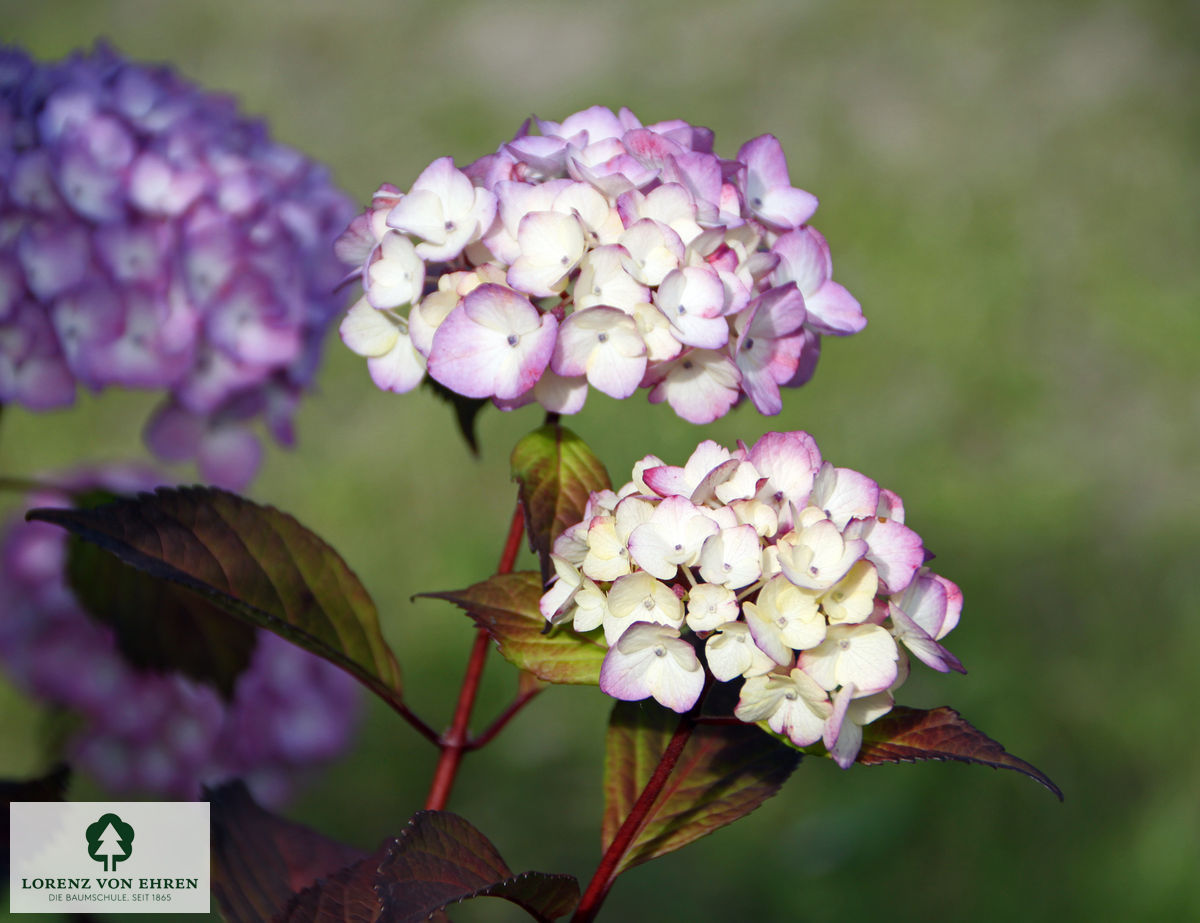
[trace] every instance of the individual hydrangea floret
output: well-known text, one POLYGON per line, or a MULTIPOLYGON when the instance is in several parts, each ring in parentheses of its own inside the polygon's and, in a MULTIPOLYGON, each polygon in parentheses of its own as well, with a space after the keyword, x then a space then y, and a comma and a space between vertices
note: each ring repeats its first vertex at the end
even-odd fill
POLYGON ((862 727, 891 710, 894 692, 908 675, 910 654, 941 673, 964 668, 940 642, 958 622, 963 598, 957 586, 924 566, 930 556, 919 536, 905 524, 901 499, 863 474, 825 462, 814 439, 804 432, 772 433, 748 447, 741 443, 733 450, 705 440, 681 468, 649 455, 634 465, 633 478, 618 490, 591 494, 582 521, 561 533, 551 555, 556 574, 539 605, 544 618, 583 633, 602 628, 607 650, 600 674, 601 689, 618 700, 652 699, 680 713, 693 709, 705 688, 704 680, 741 683, 735 717, 761 725, 801 748, 821 742, 841 767, 852 764, 862 744, 862 727))
POLYGON ((667 402, 679 416, 696 423, 712 422, 746 398, 763 414, 779 413, 781 388, 803 385, 814 373, 822 337, 851 335, 866 326, 859 304, 832 278, 828 244, 808 222, 818 206, 814 195, 793 186, 780 142, 769 134, 750 140, 730 160, 713 153, 713 132, 678 120, 645 125, 631 112, 595 106, 558 121, 532 120, 496 151, 458 170, 448 156, 434 161, 405 192, 385 184, 339 241, 338 252, 362 281, 363 295, 340 327, 346 345, 367 360, 373 380, 381 389, 407 393, 428 376, 466 397, 489 398, 504 410, 536 401, 550 411, 573 414, 583 407, 589 387, 621 400, 646 387, 650 402, 667 402), (484 324, 472 315, 473 293, 486 286, 494 323, 484 324))
MULTIPOLYGON (((290 445, 295 405, 315 373, 324 334, 346 302, 335 291, 345 272, 331 248, 353 213, 353 203, 332 184, 325 169, 270 139, 263 124, 240 116, 232 99, 204 92, 167 69, 129 62, 101 46, 56 63, 37 63, 18 50, 0 48, 0 402, 40 411, 71 405, 79 385, 95 392, 113 386, 164 391, 165 397, 146 427, 148 445, 165 461, 196 460, 204 479, 236 490, 250 482, 262 450, 250 424, 260 418, 277 441, 290 445)), ((407 237, 397 233, 385 240, 384 257, 368 270, 372 291, 397 303, 421 295, 423 266, 407 237)))
MULTIPOLYGON (((269 632, 259 631, 250 663, 237 680, 232 697, 225 701, 214 688, 177 674, 134 670, 119 652, 112 630, 84 612, 65 580, 69 533, 44 523, 13 520, 0 537, 0 663, 9 680, 32 697, 54 707, 67 709, 78 718, 65 745, 66 759, 110 791, 150 793, 173 799, 198 799, 202 788, 234 778, 244 779, 260 801, 279 805, 314 768, 343 754, 352 742, 362 705, 359 685, 341 670, 269 632)), ((146 471, 110 470, 54 479, 73 489, 99 486, 122 493, 152 489, 159 481, 146 471)), ((69 502, 64 494, 45 490, 28 498, 31 506, 64 506, 69 502)))

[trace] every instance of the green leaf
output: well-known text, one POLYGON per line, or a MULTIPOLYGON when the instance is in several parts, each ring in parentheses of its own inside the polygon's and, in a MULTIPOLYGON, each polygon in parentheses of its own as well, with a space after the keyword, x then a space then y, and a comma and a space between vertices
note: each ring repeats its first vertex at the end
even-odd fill
POLYGON ((285 908, 297 893, 311 886, 318 880, 363 859, 362 852, 327 838, 311 829, 276 816, 257 805, 241 782, 235 782, 209 793, 212 867, 212 891, 227 923, 259 923, 273 918, 285 908))
MULTIPOLYGON (((678 849, 750 813, 778 791, 799 763, 801 755, 753 726, 700 724, 693 730, 665 786, 617 867, 617 873, 678 849)), ((618 702, 613 710, 606 740, 605 775, 605 808, 602 832, 603 847, 607 850, 652 775, 681 720, 678 715, 652 702, 618 702)))
POLYGON ((242 620, 274 632, 345 669, 387 701, 400 701, 400 673, 394 657, 381 634, 374 604, 356 576, 333 549, 289 515, 221 490, 210 488, 176 488, 116 501, 93 509, 37 509, 26 517, 58 525, 151 577, 184 587, 242 620))
POLYGON ((496 897, 515 903, 539 921, 551 921, 572 912, 580 897, 578 882, 570 875, 527 872, 514 876, 489 840, 463 818, 448 812, 422 811, 414 815, 407 828, 393 843, 379 869, 375 887, 382 901, 385 920, 403 923, 422 921, 451 904, 480 897, 496 897))
POLYGON ((537 606, 543 591, 540 575, 530 570, 491 577, 464 590, 422 594, 423 597, 443 599, 465 610, 495 640, 502 655, 512 664, 548 683, 598 685, 601 665, 607 649, 599 638, 580 634, 565 626, 557 626, 547 632, 548 625, 537 606))
POLYGON ((256 628, 227 614, 205 598, 178 585, 157 579, 126 565, 97 546, 72 537, 68 547, 67 580, 78 601, 91 616, 112 628, 118 650, 134 668, 153 671, 176 671, 216 687, 227 700, 232 697, 237 678, 249 664, 256 642, 256 628))
POLYGON ((524 437, 516 444, 511 457, 512 475, 519 485, 519 496, 524 512, 531 545, 540 557, 543 581, 548 580, 553 571, 549 559, 554 540, 567 528, 581 521, 590 493, 610 488, 611 484, 605 468, 580 437, 556 422, 543 426, 524 437))
POLYGON ((427 375, 423 382, 435 395, 453 408, 458 427, 472 454, 478 457, 479 449, 476 432, 476 419, 480 411, 491 402, 486 398, 469 398, 444 386, 427 375))
POLYGON ((863 728, 863 744, 856 761, 865 765, 931 760, 968 762, 1016 771, 1033 778, 1063 800, 1063 793, 1045 774, 1030 764, 1011 755, 999 744, 965 721, 957 711, 948 707, 925 710, 898 706, 886 715, 863 728))

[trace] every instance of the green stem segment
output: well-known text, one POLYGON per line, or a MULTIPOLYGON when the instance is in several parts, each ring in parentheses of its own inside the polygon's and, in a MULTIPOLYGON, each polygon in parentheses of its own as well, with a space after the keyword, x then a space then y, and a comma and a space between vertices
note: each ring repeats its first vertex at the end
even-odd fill
MULTIPOLYGON (((439 741, 441 753, 425 805, 426 810, 443 810, 447 803, 464 753, 472 748, 469 736, 469 724, 490 646, 490 637, 486 629, 480 628, 476 632, 463 683, 450 728, 439 741)), ((524 512, 518 501, 497 573, 502 574, 512 573, 524 532, 524 512)))
POLYGON ((646 785, 606 851, 576 909, 571 923, 590 923, 596 916, 619 872, 618 868, 636 837, 653 815, 656 804, 696 725, 699 705, 681 719, 673 735, 646 785))

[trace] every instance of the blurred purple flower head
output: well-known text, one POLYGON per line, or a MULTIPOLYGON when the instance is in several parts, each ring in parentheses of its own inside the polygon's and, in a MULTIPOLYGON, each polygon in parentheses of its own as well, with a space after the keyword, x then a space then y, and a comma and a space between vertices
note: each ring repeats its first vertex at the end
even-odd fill
POLYGON ((385 184, 338 242, 338 253, 361 277, 364 293, 341 324, 341 336, 351 350, 367 358, 372 379, 382 390, 409 392, 428 375, 465 397, 489 397, 504 410, 536 401, 552 412, 575 413, 583 407, 589 386, 618 399, 648 387, 650 402, 666 401, 684 420, 709 423, 746 398, 764 415, 781 411, 780 387, 799 386, 813 375, 823 335, 850 335, 866 326, 859 304, 832 276, 828 244, 808 222, 818 206, 815 196, 793 186, 780 142, 769 134, 750 140, 731 161, 714 155, 712 131, 677 120, 645 126, 626 108, 617 113, 597 105, 558 122, 525 123, 512 141, 459 171, 449 156, 435 160, 406 192, 385 184))
POLYGON ((326 328, 345 302, 333 293, 343 274, 331 246, 353 213, 353 205, 331 182, 324 169, 269 138, 264 124, 240 116, 232 98, 202 92, 166 68, 128 62, 104 45, 56 63, 37 63, 17 49, 0 49, 0 401, 39 411, 70 405, 78 383, 96 392, 110 386, 166 390, 166 398, 147 425, 146 440, 160 457, 173 461, 195 459, 205 479, 236 490, 252 479, 262 450, 248 423, 261 417, 276 440, 290 445, 292 415, 298 397, 313 378, 326 328))
MULTIPOLYGON (((77 602, 66 582, 67 533, 45 523, 12 521, 0 535, 0 666, 18 688, 49 704, 70 710, 81 719, 66 745, 66 760, 113 792, 137 791, 184 799, 199 798, 202 786, 242 777, 262 802, 279 805, 311 769, 342 754, 350 746, 362 704, 358 684, 341 670, 269 632, 259 631, 253 656, 228 702, 212 687, 173 673, 142 672, 131 667, 118 651, 112 630, 89 616, 77 602)), ((72 488, 100 486, 122 493, 149 490, 159 481, 145 470, 108 469, 72 475, 63 484, 72 488)), ((69 502, 63 494, 47 490, 29 497, 31 506, 63 506, 69 502)))

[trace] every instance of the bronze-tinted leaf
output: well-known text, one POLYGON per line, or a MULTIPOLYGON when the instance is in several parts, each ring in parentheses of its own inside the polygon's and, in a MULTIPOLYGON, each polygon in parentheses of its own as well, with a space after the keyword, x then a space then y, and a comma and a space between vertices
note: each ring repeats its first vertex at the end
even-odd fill
POLYGON ((610 488, 610 480, 603 465, 581 438, 557 423, 550 423, 521 438, 514 449, 511 458, 513 478, 518 482, 520 499, 524 509, 530 542, 540 557, 543 581, 547 581, 553 572, 549 559, 554 540, 567 528, 581 521, 590 493, 610 488))
POLYGON ((516 903, 538 921, 551 921, 572 912, 580 897, 577 880, 568 875, 527 872, 514 876, 489 840, 463 818, 448 812, 420 811, 410 821, 407 829, 395 840, 379 868, 376 889, 382 900, 388 923, 416 923, 454 903, 480 897, 496 897, 516 903))
POLYGON ((149 576, 181 586, 252 625, 266 628, 344 668, 387 701, 400 701, 400 674, 394 656, 381 635, 374 604, 353 572, 330 546, 287 514, 218 489, 196 488, 165 489, 89 509, 42 509, 31 511, 26 517, 59 525, 149 576))
MULTIPOLYGON (((800 754, 753 726, 700 724, 692 732, 668 781, 617 868, 618 872, 680 848, 748 814, 777 792, 801 760, 800 754)), ((606 741, 605 778, 605 808, 602 837, 605 850, 629 814, 665 752, 680 720, 678 715, 652 702, 618 702, 613 710, 606 741)))
POLYGON ((863 744, 856 761, 865 765, 928 760, 952 760, 1014 770, 1035 779, 1062 800, 1063 793, 1045 774, 1030 764, 1011 755, 999 744, 965 721, 957 711, 948 707, 925 710, 898 706, 885 716, 865 727, 863 744))
POLYGON ((94 544, 72 537, 69 544, 67 575, 69 585, 85 611, 112 629, 119 652, 131 665, 141 670, 178 672, 215 687, 226 699, 231 698, 238 677, 249 664, 257 640, 255 627, 228 614, 202 596, 179 585, 158 579, 127 565, 94 544))
POLYGON ((284 911, 295 894, 314 884, 319 879, 333 874, 364 858, 361 851, 334 841, 308 828, 274 815, 257 805, 241 782, 234 782, 210 793, 212 890, 227 923, 261 923, 284 911))
POLYGON ((600 639, 577 633, 565 626, 559 626, 547 632, 547 623, 537 607, 543 591, 540 576, 531 570, 497 575, 463 590, 421 594, 425 597, 443 599, 465 610, 496 641, 502 656, 518 667, 546 682, 568 684, 598 684, 600 667, 607 649, 600 639))

